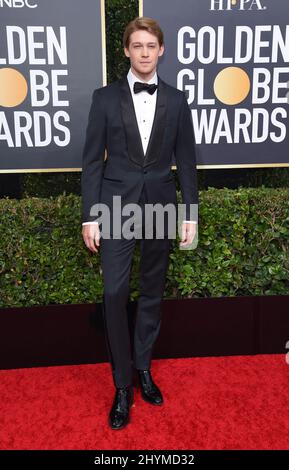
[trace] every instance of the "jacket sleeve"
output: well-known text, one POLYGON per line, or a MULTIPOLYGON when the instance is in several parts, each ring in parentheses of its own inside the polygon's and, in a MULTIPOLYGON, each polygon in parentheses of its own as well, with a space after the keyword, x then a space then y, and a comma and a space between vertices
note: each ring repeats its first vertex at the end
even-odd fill
POLYGON ((82 156, 81 194, 82 196, 82 222, 88 222, 95 221, 97 217, 89 215, 92 207, 92 206, 100 202, 100 193, 105 150, 106 146, 106 117, 100 93, 98 89, 95 89, 92 96, 92 101, 89 113, 86 134, 85 143, 82 156))
POLYGON ((185 92, 183 92, 181 107, 179 115, 178 129, 176 139, 174 150, 176 161, 178 179, 179 180, 182 198, 182 202, 185 206, 185 210, 182 218, 188 221, 192 220, 197 221, 198 219, 198 197, 197 176, 195 142, 191 111, 188 104, 185 92))

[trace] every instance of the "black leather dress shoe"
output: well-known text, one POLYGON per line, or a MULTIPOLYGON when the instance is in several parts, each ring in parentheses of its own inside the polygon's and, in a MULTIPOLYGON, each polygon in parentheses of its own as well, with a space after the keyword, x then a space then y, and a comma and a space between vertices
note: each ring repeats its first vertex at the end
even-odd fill
POLYGON ((160 390, 154 382, 152 378, 150 370, 149 369, 147 370, 138 370, 138 374, 141 391, 142 398, 146 401, 152 404, 157 405, 162 405, 163 403, 163 398, 160 390))
POLYGON ((112 429, 120 429, 124 427, 128 424, 129 420, 129 411, 130 407, 133 403, 133 389, 132 385, 127 387, 116 388, 114 400, 109 416, 109 424, 112 429))

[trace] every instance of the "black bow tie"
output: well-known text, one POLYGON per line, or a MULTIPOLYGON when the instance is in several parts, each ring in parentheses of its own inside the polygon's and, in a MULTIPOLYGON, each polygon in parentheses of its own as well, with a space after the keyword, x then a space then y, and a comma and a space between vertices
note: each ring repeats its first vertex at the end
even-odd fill
POLYGON ((157 84, 150 84, 142 82, 135 82, 134 85, 134 93, 138 93, 144 90, 148 92, 152 95, 154 93, 158 86, 157 84))

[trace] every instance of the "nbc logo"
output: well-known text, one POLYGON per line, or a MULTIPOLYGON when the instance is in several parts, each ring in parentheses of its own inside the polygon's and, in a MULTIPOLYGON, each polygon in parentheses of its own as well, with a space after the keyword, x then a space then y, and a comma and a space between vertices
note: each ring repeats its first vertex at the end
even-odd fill
POLYGON ((210 0, 211 5, 210 6, 210 10, 212 11, 217 10, 221 11, 226 10, 231 10, 235 9, 242 10, 264 10, 268 7, 262 5, 261 0, 210 0))
POLYGON ((33 0, 0 0, 0 8, 5 8, 3 7, 10 8, 21 8, 25 7, 30 8, 36 8, 38 5, 34 3, 33 4, 33 0))

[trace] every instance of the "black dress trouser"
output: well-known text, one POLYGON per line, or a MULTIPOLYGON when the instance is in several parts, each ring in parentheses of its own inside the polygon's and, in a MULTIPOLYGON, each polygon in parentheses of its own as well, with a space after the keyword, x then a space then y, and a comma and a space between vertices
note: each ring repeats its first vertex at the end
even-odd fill
MULTIPOLYGON (((132 384, 133 374, 133 366, 137 369, 150 369, 153 346, 160 330, 161 320, 161 303, 164 290, 169 258, 169 253, 172 240, 167 237, 160 239, 154 238, 150 239, 140 238, 140 293, 135 324, 134 335, 133 358, 131 352, 131 346, 127 312, 126 308, 128 300, 130 275, 134 249, 137 239, 133 238, 129 240, 124 238, 117 239, 101 238, 100 243, 100 258, 104 284, 103 305, 103 313, 107 348, 115 386, 122 387, 132 384)), ((144 205, 147 201, 146 189, 144 184, 140 197, 139 204, 142 210, 142 216, 144 221, 144 205)))

